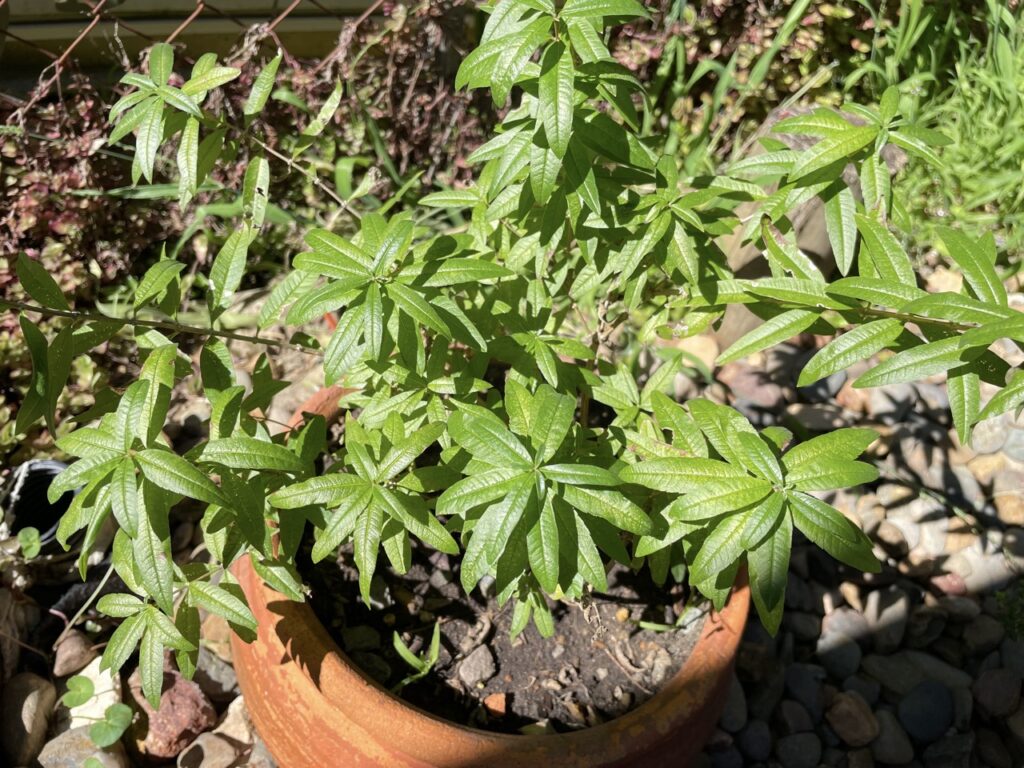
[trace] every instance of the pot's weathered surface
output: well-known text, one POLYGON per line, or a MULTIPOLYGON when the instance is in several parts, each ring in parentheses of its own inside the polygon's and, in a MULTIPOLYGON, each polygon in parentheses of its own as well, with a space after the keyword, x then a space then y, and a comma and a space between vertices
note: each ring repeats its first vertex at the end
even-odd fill
POLYGON ((548 768, 631 766, 685 768, 698 753, 712 731, 723 706, 731 670, 748 611, 749 597, 745 584, 735 589, 725 609, 707 618, 701 639, 682 669, 657 695, 631 712, 608 723, 574 733, 544 736, 521 736, 491 733, 447 722, 404 703, 367 678, 340 650, 307 604, 294 602, 264 585, 245 558, 233 567, 259 625, 256 641, 250 644, 233 637, 233 656, 240 685, 257 730, 283 768, 325 768, 329 766, 406 768, 487 766, 491 768, 536 767, 548 768))
MULTIPOLYGON (((282 768, 470 768, 483 765, 489 768, 688 768, 716 725, 728 692, 730 676, 749 609, 749 591, 745 583, 738 583, 724 609, 708 617, 697 645, 681 670, 652 698, 623 717, 572 734, 521 736, 488 732, 445 721, 400 700, 363 674, 343 653, 306 603, 294 602, 264 584, 245 557, 232 566, 258 623, 257 639, 249 644, 233 636, 233 657, 239 684, 256 728, 282 768)), ((340 389, 328 388, 307 402, 292 421, 292 427, 302 419, 301 413, 319 413, 331 421, 337 418, 340 389)))

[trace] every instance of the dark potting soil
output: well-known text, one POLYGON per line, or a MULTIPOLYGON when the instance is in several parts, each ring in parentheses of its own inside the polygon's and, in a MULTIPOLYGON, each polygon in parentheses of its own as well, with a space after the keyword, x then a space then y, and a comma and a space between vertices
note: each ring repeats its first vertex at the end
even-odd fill
POLYGON ((637 575, 618 565, 610 571, 608 593, 593 594, 586 605, 552 602, 556 634, 545 640, 531 623, 514 641, 509 638, 512 603, 499 608, 496 599, 482 597, 478 588, 467 597, 459 585, 458 563, 446 555, 414 547, 410 572, 398 575, 381 560, 371 591, 372 610, 362 602, 350 551, 342 551, 337 560, 312 565, 305 553, 299 557, 299 568, 311 590, 310 602, 315 612, 356 666, 391 690, 414 671, 394 650, 393 636, 396 631, 414 653, 423 654, 429 646, 435 624, 440 623, 441 643, 437 662, 429 674, 396 692, 406 701, 434 715, 466 725, 502 732, 567 731, 597 724, 622 715, 648 699, 681 668, 701 634, 707 608, 691 604, 685 585, 656 587, 645 571, 637 575), (681 628, 663 629, 645 627, 640 624, 674 625, 682 615, 681 628))

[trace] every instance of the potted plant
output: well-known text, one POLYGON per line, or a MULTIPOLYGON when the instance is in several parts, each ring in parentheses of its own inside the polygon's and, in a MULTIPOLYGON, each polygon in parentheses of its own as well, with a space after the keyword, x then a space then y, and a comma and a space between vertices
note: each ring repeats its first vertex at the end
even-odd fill
MULTIPOLYGON (((931 162, 941 137, 899 117, 899 92, 887 91, 879 106, 816 111, 777 123, 775 134, 812 136, 811 148, 796 152, 776 136, 762 140, 765 151, 712 178, 684 178, 647 131, 644 86, 609 55, 602 36, 606 26, 646 15, 636 0, 501 0, 491 6, 480 44, 463 62, 456 84, 489 90, 504 114, 498 133, 469 158, 480 167, 472 187, 434 192, 400 214, 339 204, 359 225, 349 237, 315 227, 264 305, 258 335, 230 329, 224 319, 271 204, 272 173, 302 172, 321 185, 301 158, 332 122, 342 85, 299 133, 271 143, 259 134, 258 116, 271 93, 280 56, 263 68, 239 116, 210 95, 239 74, 204 55, 178 87, 169 45, 152 47, 147 72, 123 78, 130 91, 111 109, 113 142, 135 133, 134 178, 153 181, 162 145, 174 141, 181 206, 187 206, 219 163, 250 153, 240 197, 242 214, 200 281, 175 258, 162 257, 133 288, 131 309, 113 318, 75 311, 37 263, 19 259, 19 277, 35 304, 15 304, 34 360, 33 384, 18 415, 21 425, 52 414, 73 357, 119 333, 133 338, 142 359, 138 377, 91 412, 92 420, 58 439, 60 449, 79 459, 50 486, 51 497, 80 488, 59 528, 60 541, 84 529, 85 553, 110 518, 116 526, 111 564, 128 589, 99 599, 99 611, 123 619, 104 652, 104 666, 119 669, 137 650, 143 691, 158 704, 166 649, 186 675, 195 668, 201 610, 223 616, 235 629, 239 678, 257 726, 284 765, 520 765, 546 759, 561 765, 679 764, 700 749, 718 714, 749 597, 769 632, 779 628, 794 531, 859 571, 879 569, 870 540, 821 495, 875 480, 876 469, 857 459, 877 437, 871 430, 843 429, 802 441, 782 427, 755 428, 737 410, 701 397, 681 405, 665 393, 681 365, 670 340, 710 329, 729 305, 743 304, 764 322, 723 352, 720 361, 738 359, 805 332, 827 339, 800 374, 802 385, 883 353, 858 387, 946 373, 955 424, 964 442, 976 422, 1022 403, 1024 376, 988 349, 997 339, 1021 339, 1024 320, 1011 308, 995 267, 995 242, 944 230, 943 245, 966 277, 962 293, 934 295, 919 288, 913 263, 891 230, 892 195, 881 152, 890 143, 931 162), (517 737, 446 721, 400 701, 351 662, 306 605, 300 561, 322 561, 341 547, 357 572, 361 600, 374 604, 374 574, 405 572, 432 551, 456 570, 463 589, 505 607, 508 639, 528 630, 550 637, 569 606, 591 606, 623 572, 668 591, 685 582, 714 605, 692 654, 645 704, 618 719, 574 733, 517 737), (275 435, 264 414, 283 384, 272 376, 272 355, 286 347, 321 357, 328 388, 275 435), (172 390, 184 379, 209 402, 209 438, 179 456, 162 433, 172 390), (788 213, 815 196, 823 202, 839 277, 832 279, 796 247, 788 213), (170 556, 168 512, 184 498, 200 504, 208 562, 175 563, 170 556), (736 279, 716 239, 738 230, 763 251, 771 277, 736 279), (178 317, 182 293, 205 285, 209 323, 188 325, 178 317), (296 331, 327 313, 338 313, 336 327, 322 346, 309 336, 262 333, 273 326, 296 331), (245 385, 236 376, 233 347, 265 347, 245 385), (65 320, 49 340, 29 318, 30 312, 65 320), (659 365, 640 366, 639 351, 660 350, 659 365), (852 189, 843 172, 852 164, 859 180, 852 189), (998 392, 982 406, 983 381, 998 392)), ((405 650, 421 674, 433 662, 405 650)))

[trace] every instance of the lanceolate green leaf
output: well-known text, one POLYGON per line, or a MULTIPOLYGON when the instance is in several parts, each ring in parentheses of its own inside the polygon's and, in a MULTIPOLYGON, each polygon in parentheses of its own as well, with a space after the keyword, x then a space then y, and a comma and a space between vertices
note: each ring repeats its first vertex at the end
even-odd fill
POLYGON ((252 631, 256 631, 256 622, 247 606, 239 598, 223 587, 206 581, 193 581, 188 584, 189 598, 193 605, 222 617, 232 624, 252 631))
POLYGON ((856 213, 857 226, 863 239, 863 245, 870 257, 870 262, 882 280, 899 285, 917 287, 914 271, 908 256, 894 236, 885 225, 875 219, 856 213))
POLYGON ((136 454, 136 459, 145 477, 159 487, 186 497, 213 504, 223 504, 225 501, 219 488, 203 473, 186 460, 168 451, 156 449, 147 449, 136 454))
POLYGON ((792 309, 775 316, 736 341, 720 355, 717 361, 719 365, 742 358, 787 340, 807 329, 818 319, 818 313, 812 310, 792 309))
POLYGON ((798 386, 807 386, 838 371, 844 370, 856 363, 867 359, 892 343, 901 334, 903 327, 901 322, 892 318, 884 318, 858 326, 843 334, 817 352, 801 371, 798 386))
POLYGON ((860 529, 830 505, 806 494, 797 492, 787 495, 789 508, 792 512, 794 524, 809 539, 837 559, 859 570, 875 573, 880 570, 880 564, 873 554, 871 542, 860 529))
POLYGON ((790 173, 790 178, 796 181, 838 162, 846 160, 854 156, 874 141, 878 131, 875 126, 864 126, 862 127, 850 127, 841 133, 828 136, 802 154, 800 160, 790 173))
POLYGON ((650 520, 639 507, 617 492, 566 485, 563 490, 564 500, 581 512, 606 520, 614 525, 632 533, 642 534, 650 532, 652 526, 650 520))
POLYGON ((303 473, 306 469, 305 463, 289 449, 281 445, 240 435, 211 441, 204 446, 202 454, 202 461, 219 464, 232 469, 275 470, 294 473, 303 473))
POLYGON ((551 44, 545 51, 541 61, 541 73, 539 81, 538 100, 540 121, 544 128, 548 144, 558 158, 564 158, 572 131, 574 87, 574 67, 570 51, 560 41, 551 44))
POLYGON ((1006 290, 996 271, 993 262, 983 246, 962 232, 948 227, 943 227, 938 231, 951 256, 962 271, 966 282, 976 297, 982 301, 1004 307, 1007 302, 1006 290))
POLYGON ((855 257, 857 229, 855 216, 856 204, 852 190, 841 180, 839 190, 825 200, 824 207, 827 231, 832 250, 841 274, 848 274, 855 257))
POLYGON ((16 273, 22 287, 29 296, 44 307, 62 310, 68 310, 69 306, 60 288, 55 281, 40 263, 30 258, 25 253, 19 253, 17 259, 16 273))
POLYGON ((962 348, 958 337, 954 336, 918 345, 892 356, 858 378, 854 383, 854 387, 863 388, 923 379, 957 366, 969 358, 970 351, 962 348))
POLYGON ((776 516, 773 529, 748 553, 747 560, 750 571, 752 599, 759 616, 766 629, 774 636, 781 623, 793 534, 793 522, 789 512, 785 512, 776 516))

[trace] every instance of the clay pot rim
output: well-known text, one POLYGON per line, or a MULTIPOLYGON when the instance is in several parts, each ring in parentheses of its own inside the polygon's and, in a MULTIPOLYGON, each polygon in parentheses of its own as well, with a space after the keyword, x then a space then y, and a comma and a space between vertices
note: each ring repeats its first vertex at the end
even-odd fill
MULTIPOLYGON (((723 610, 709 612, 695 647, 680 669, 649 700, 613 720, 576 731, 553 734, 508 734, 484 730, 448 720, 402 700, 364 673, 335 642, 307 602, 298 603, 272 589, 257 576, 247 555, 231 567, 246 593, 258 622, 258 644, 264 645, 264 656, 295 668, 307 693, 321 697, 323 704, 342 714, 366 733, 385 742, 399 741, 411 747, 409 754, 424 755, 428 764, 446 764, 446 756, 507 749, 511 745, 543 752, 548 758, 565 753, 591 756, 594 765, 605 764, 607 744, 625 741, 642 746, 659 739, 688 737, 675 729, 702 718, 702 710, 713 703, 735 658, 749 609, 750 598, 745 572, 741 572, 723 610), (305 660, 315 660, 319 667, 314 673, 305 660)), ((301 422, 303 413, 316 413, 332 421, 340 412, 337 403, 344 392, 340 387, 329 387, 316 393, 297 411, 291 426, 301 422)), ((234 654, 244 660, 241 671, 247 678, 246 664, 258 664, 258 651, 233 635, 234 654)), ((261 718, 258 710, 252 712, 258 729, 261 718)), ((262 701, 262 709, 273 710, 273 705, 262 701)))

